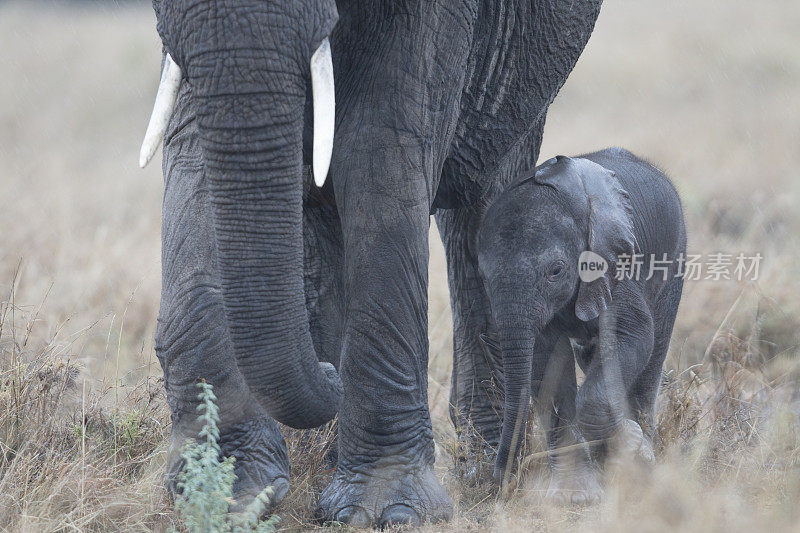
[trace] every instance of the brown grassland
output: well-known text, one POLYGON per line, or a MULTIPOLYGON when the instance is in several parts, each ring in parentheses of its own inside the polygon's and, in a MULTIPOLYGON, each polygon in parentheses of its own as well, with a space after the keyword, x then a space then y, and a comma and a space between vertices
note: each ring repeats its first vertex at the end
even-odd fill
MULTIPOLYGON (((549 114, 542 155, 575 154, 615 144, 657 161, 674 179, 686 205, 692 253, 761 253, 764 257, 758 282, 687 281, 665 371, 658 412, 658 463, 652 471, 629 470, 608 472, 605 500, 590 508, 559 509, 543 502, 547 471, 536 426, 528 437, 523 474, 509 500, 500 501, 487 491, 466 488, 451 476, 454 431, 447 415, 451 361, 451 323, 443 256, 435 228, 431 231, 430 298, 430 400, 438 448, 437 468, 457 507, 453 522, 429 530, 563 531, 782 531, 800 528, 800 271, 800 187, 798 183, 800 161, 800 10, 796 0, 607 0, 589 46, 549 114)), ((178 524, 161 482, 169 420, 153 343, 160 288, 160 159, 141 172, 135 163, 158 79, 159 47, 150 2, 74 4, 11 1, 0 6, 0 531, 159 530, 178 524)), ((293 476, 291 493, 278 509, 282 528, 313 528, 309 513, 328 475, 318 453, 301 450, 292 433, 293 476)))

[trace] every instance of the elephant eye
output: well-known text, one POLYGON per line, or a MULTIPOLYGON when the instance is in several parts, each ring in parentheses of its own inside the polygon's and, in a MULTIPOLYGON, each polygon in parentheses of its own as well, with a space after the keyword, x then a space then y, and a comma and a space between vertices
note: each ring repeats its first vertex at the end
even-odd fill
POLYGON ((548 272, 548 279, 551 281, 555 281, 563 275, 566 270, 566 265, 564 261, 559 260, 550 265, 548 272))

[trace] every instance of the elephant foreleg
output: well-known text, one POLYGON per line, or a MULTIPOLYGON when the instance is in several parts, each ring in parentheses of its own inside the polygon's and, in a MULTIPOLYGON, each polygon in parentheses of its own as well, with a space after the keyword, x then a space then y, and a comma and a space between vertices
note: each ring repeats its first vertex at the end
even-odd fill
POLYGON ((589 440, 614 447, 620 457, 644 453, 642 446, 644 442, 642 429, 634 419, 636 414, 628 401, 629 393, 648 366, 654 346, 654 324, 652 314, 639 286, 631 281, 622 281, 615 289, 611 306, 599 316, 599 345, 586 373, 586 378, 578 393, 577 402, 577 419, 581 433, 589 440))
POLYGON ((537 340, 532 371, 532 398, 541 423, 546 432, 551 477, 547 492, 547 499, 557 504, 585 504, 595 502, 600 498, 602 491, 589 451, 575 424, 577 386, 575 370, 575 362, 569 339, 551 332, 547 332, 537 340))
POLYGON ((642 427, 646 440, 645 445, 651 449, 645 451, 645 459, 651 462, 656 460, 652 449, 655 436, 655 405, 662 378, 663 365, 667 355, 676 315, 682 292, 683 280, 678 277, 669 281, 653 307, 654 325, 654 345, 652 354, 645 368, 628 392, 628 397, 633 415, 642 427))
MULTIPOLYGON (((494 457, 499 444, 503 415, 504 387, 503 367, 499 349, 494 350, 480 340, 481 333, 492 337, 495 333, 490 302, 478 268, 476 235, 488 207, 501 191, 526 169, 534 167, 538 156, 545 121, 541 119, 529 125, 529 130, 509 153, 480 200, 473 205, 452 209, 441 209, 436 212, 436 221, 446 252, 451 305, 453 316, 453 368, 451 380, 450 415, 467 455, 463 470, 468 479, 476 481, 489 480, 492 474, 494 457)), ((448 173, 448 163, 455 163, 452 158, 446 162, 442 180, 465 181, 464 175, 448 173)))
POLYGON ((474 206, 436 212, 436 220, 446 253, 451 305, 453 316, 453 368, 451 376, 450 405, 450 416, 465 451, 464 458, 456 467, 463 475, 474 482, 491 479, 493 465, 493 455, 499 443, 503 412, 502 363, 498 352, 480 341, 480 334, 494 336, 490 305, 478 268, 476 249, 476 234, 486 208, 483 203, 474 206))
MULTIPOLYGON (((340 371, 344 386, 344 401, 340 409, 338 430, 339 450, 337 470, 332 483, 324 490, 319 503, 319 516, 357 526, 382 525, 446 518, 451 512, 450 500, 433 473, 434 452, 431 423, 427 402, 427 277, 429 210, 428 187, 419 166, 422 154, 415 148, 406 146, 350 155, 349 161, 336 164, 335 185, 344 238, 346 315, 340 371), (386 174, 386 169, 408 168, 409 161, 413 170, 400 177, 386 174), (362 163, 357 169, 348 163, 357 160, 362 163)), ((364 140, 358 140, 353 146, 367 145, 364 140)))

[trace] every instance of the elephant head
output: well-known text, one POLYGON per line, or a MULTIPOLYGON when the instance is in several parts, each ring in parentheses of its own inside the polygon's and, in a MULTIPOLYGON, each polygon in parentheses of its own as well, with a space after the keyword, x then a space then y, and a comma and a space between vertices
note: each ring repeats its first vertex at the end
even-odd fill
POLYGON ((333 146, 334 106, 332 61, 328 38, 338 18, 335 0, 173 0, 156 5, 158 28, 166 53, 162 81, 139 162, 144 166, 159 145, 181 82, 189 84, 190 95, 197 103, 199 137, 212 206, 214 234, 209 236, 216 243, 221 291, 236 362, 252 394, 272 417, 287 425, 300 428, 315 427, 335 417, 343 394, 340 378, 332 365, 318 361, 311 339, 304 295, 302 217, 304 112, 308 85, 312 87, 314 110, 314 175, 320 186, 327 173, 333 146))
POLYGON ((505 383, 504 418, 494 477, 503 484, 509 463, 513 463, 525 428, 531 391, 531 377, 536 338, 557 314, 568 312, 583 321, 593 320, 610 304, 614 267, 620 254, 633 253, 637 246, 633 230, 632 212, 628 196, 611 171, 587 159, 558 156, 538 167, 534 174, 521 180, 503 193, 488 209, 479 233, 479 265, 488 291, 502 354, 505 383), (583 281, 579 278, 578 259, 587 250, 603 258, 608 267, 598 279, 583 281))

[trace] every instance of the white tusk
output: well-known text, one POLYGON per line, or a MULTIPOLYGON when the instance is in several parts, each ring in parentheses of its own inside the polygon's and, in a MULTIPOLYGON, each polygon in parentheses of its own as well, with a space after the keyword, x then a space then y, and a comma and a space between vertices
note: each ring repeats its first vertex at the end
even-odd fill
POLYGON ((179 66, 172 59, 167 53, 153 109, 140 152, 139 165, 142 169, 149 163, 162 141, 169 120, 173 111, 182 80, 182 74, 179 66))
POLYGON ((313 99, 314 119, 313 142, 313 171, 315 183, 319 187, 323 186, 329 169, 333 147, 335 119, 335 96, 332 60, 329 39, 325 38, 313 55, 310 63, 313 99))

